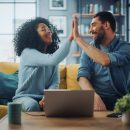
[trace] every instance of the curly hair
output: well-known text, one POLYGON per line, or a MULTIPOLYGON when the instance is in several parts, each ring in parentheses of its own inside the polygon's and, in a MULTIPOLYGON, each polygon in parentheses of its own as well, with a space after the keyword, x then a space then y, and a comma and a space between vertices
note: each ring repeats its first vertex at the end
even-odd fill
POLYGON ((17 30, 13 41, 14 41, 14 47, 16 54, 16 55, 20 56, 22 52, 25 48, 29 48, 36 49, 42 53, 44 53, 53 54, 59 47, 59 45, 58 45, 60 41, 58 36, 57 33, 57 29, 46 19, 39 17, 37 17, 39 18, 31 19, 27 21, 18 28, 17 30), (52 31, 52 42, 47 48, 46 52, 44 52, 45 44, 41 39, 39 35, 38 34, 37 30, 36 30, 39 23, 43 23, 47 25, 50 30, 52 31))

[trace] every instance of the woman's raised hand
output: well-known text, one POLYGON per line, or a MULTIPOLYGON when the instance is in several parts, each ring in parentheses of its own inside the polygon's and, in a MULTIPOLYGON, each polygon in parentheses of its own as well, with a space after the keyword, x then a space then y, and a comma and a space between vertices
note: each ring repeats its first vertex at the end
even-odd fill
POLYGON ((81 35, 79 35, 78 26, 78 20, 77 16, 74 16, 73 19, 73 36, 74 40, 77 40, 75 39, 81 35))

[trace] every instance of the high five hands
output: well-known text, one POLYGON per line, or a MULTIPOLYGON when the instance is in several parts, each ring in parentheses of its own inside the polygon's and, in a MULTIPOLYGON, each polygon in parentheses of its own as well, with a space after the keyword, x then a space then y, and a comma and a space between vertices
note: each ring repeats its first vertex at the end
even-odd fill
POLYGON ((71 25, 71 33, 69 37, 70 42, 71 41, 73 40, 77 40, 75 39, 77 38, 81 35, 79 35, 78 26, 78 20, 77 16, 73 16, 73 19, 71 25))

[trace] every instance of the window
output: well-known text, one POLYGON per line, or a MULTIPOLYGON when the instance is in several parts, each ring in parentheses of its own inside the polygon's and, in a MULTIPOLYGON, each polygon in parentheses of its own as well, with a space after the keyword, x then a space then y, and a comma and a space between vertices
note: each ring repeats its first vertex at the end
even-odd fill
POLYGON ((23 23, 28 19, 33 18, 35 18, 37 14, 36 10, 37 6, 37 0, 0 0, 0 19, 1 17, 0 24, 0 57, 0 61, 10 61, 8 62, 14 61, 18 62, 19 60, 19 58, 15 56, 13 45, 13 40, 16 29, 23 23))

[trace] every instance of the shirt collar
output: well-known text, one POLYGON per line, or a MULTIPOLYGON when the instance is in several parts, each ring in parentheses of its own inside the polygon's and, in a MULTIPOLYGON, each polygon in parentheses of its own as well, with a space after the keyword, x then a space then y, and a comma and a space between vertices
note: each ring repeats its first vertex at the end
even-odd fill
POLYGON ((111 50, 113 50, 117 44, 119 40, 120 39, 116 36, 115 36, 112 41, 111 44, 107 47, 111 50))
MULTIPOLYGON (((106 47, 110 50, 113 50, 117 43, 118 43, 119 39, 116 35, 111 42, 111 44, 106 47)), ((100 48, 100 45, 95 44, 96 47, 99 48, 100 48)))

